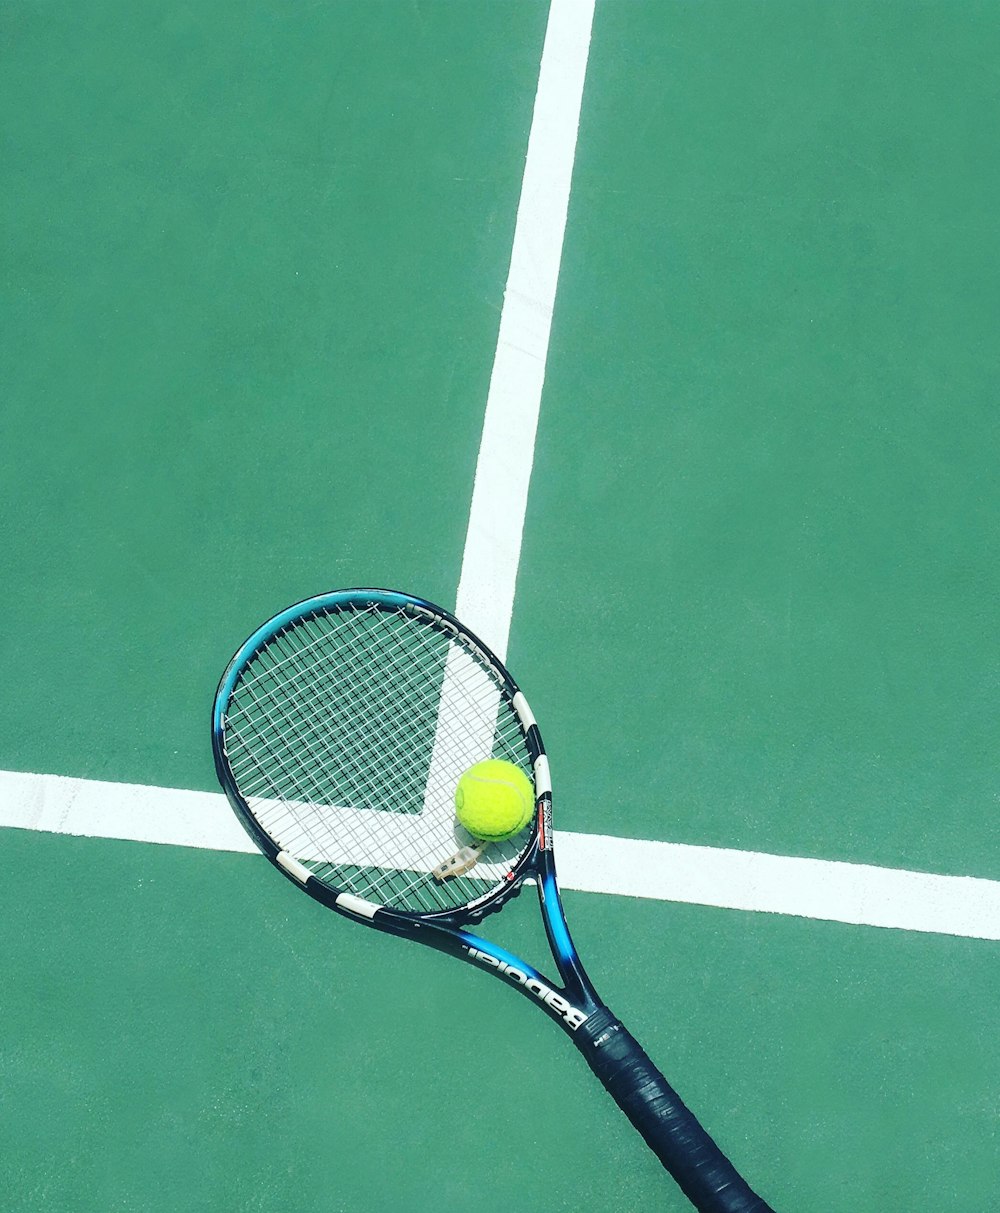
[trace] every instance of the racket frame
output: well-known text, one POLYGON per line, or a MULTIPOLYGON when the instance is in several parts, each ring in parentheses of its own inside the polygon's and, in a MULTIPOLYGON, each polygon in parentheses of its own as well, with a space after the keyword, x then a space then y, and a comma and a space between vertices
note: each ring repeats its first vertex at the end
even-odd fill
POLYGON ((213 707, 212 736, 217 774, 233 809, 255 843, 277 869, 316 900, 342 915, 393 935, 413 939, 490 972, 532 1000, 570 1036, 599 1079, 700 1213, 774 1213, 770 1206, 753 1191, 622 1024, 597 995, 581 963, 569 933, 556 879, 551 820, 552 798, 546 757, 539 729, 521 692, 501 661, 451 614, 427 601, 391 590, 357 589, 319 595, 288 608, 253 633, 235 655, 221 678, 213 707), (240 792, 225 755, 225 708, 242 670, 279 630, 310 614, 361 603, 414 612, 439 629, 471 645, 499 679, 518 716, 533 769, 536 796, 534 834, 501 883, 477 900, 455 909, 417 913, 381 906, 327 884, 276 844, 259 823, 240 792), (467 929, 510 902, 529 879, 536 882, 547 941, 563 984, 559 986, 511 952, 467 929))
POLYGON ((426 600, 388 589, 360 588, 319 594, 290 606, 256 629, 233 655, 218 684, 212 711, 212 744, 217 776, 231 806, 256 846, 285 877, 323 905, 349 919, 394 935, 420 942, 494 974, 532 1000, 570 1035, 602 1005, 580 960, 567 925, 556 876, 551 823, 552 799, 547 757, 539 729, 518 685, 495 654, 448 611, 426 600), (260 824, 243 796, 228 763, 225 746, 225 709, 242 673, 260 651, 283 630, 316 614, 359 607, 406 611, 450 638, 459 636, 496 677, 519 718, 532 767, 535 792, 534 835, 501 884, 463 908, 417 913, 381 906, 326 883, 277 845, 260 824), (468 929, 518 896, 528 881, 536 884, 548 944, 563 984, 558 984, 523 959, 468 929))

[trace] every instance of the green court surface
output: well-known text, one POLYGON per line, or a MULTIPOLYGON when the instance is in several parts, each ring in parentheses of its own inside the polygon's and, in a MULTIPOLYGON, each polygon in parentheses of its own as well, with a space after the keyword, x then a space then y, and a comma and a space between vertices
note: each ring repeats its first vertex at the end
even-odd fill
MULTIPOLYGON (((546 733, 561 829, 1000 880, 995 751, 998 599, 997 381, 1000 11, 987 3, 598 0, 511 631, 510 661, 546 733)), ((0 472, 5 491, 0 769, 214 791, 207 719, 218 674, 247 632, 289 602, 335 586, 390 584, 453 607, 549 6, 539 0, 216 5, 7 2, 0 11, 4 129, 0 472)), ((249 855, 5 828, 0 1068, 0 1204, 13 1213, 396 1213, 403 1210, 676 1210, 688 1207, 570 1046, 529 1004, 465 967, 329 915, 249 855)), ((989 1213, 1000 1185, 995 942, 573 891, 564 896, 575 939, 599 990, 778 1213, 989 1213)), ((529 894, 486 932, 550 970, 529 894)))

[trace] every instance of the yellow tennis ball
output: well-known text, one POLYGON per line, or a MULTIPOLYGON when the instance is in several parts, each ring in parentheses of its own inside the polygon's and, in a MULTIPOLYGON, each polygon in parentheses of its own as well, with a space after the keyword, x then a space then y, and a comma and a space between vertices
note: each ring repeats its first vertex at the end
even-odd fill
POLYGON ((530 821, 534 810, 534 788, 530 779, 520 768, 505 760, 491 759, 476 763, 462 775, 456 788, 455 801, 458 820, 474 838, 489 842, 506 840, 518 834, 530 821))

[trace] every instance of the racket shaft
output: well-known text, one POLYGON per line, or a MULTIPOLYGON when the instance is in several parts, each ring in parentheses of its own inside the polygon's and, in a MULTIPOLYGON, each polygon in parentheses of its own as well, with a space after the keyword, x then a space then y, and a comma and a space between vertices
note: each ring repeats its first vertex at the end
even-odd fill
POLYGON ((627 1030, 609 1013, 599 1013, 587 1023, 588 1033, 576 1039, 595 1074, 700 1213, 774 1213, 770 1206, 754 1193, 627 1030))

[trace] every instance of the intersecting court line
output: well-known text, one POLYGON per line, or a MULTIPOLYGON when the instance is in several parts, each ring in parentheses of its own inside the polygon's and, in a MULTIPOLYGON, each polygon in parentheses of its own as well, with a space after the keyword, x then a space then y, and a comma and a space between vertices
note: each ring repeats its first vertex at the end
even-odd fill
MULTIPOLYGON (((481 441, 457 601, 457 614, 503 658, 506 653, 537 425, 566 220, 593 16, 594 0, 553 0, 550 8, 497 345, 481 441)), ((1000 881, 947 876, 846 863, 606 836, 557 832, 563 888, 993 940, 1000 939, 1000 881)), ((220 794, 0 771, 0 826, 250 853, 257 853, 220 794)))

